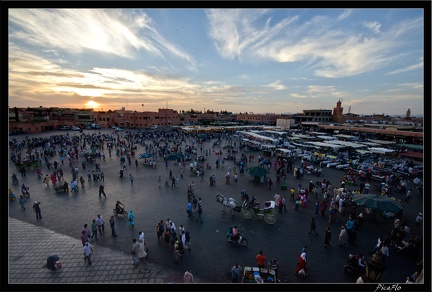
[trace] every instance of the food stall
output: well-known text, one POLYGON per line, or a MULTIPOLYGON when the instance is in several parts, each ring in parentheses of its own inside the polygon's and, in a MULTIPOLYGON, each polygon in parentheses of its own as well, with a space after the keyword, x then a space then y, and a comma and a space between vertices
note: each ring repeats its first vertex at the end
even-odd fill
POLYGON ((270 269, 265 268, 253 267, 249 267, 245 266, 243 272, 243 283, 276 283, 277 280, 276 277, 275 271, 270 269))

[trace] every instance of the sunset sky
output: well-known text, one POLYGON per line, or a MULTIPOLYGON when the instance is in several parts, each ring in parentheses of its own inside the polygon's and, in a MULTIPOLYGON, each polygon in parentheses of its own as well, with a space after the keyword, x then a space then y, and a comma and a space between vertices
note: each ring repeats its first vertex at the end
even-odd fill
POLYGON ((9 70, 9 107, 51 107, 93 108, 100 110, 119 109, 155 111, 166 107, 178 110, 203 110, 264 113, 296 113, 306 109, 332 109, 340 98, 346 114, 351 106, 351 112, 361 114, 404 114, 410 107, 412 115, 422 115, 424 94, 424 13, 422 9, 353 9, 104 9, 9 9, 9 70))

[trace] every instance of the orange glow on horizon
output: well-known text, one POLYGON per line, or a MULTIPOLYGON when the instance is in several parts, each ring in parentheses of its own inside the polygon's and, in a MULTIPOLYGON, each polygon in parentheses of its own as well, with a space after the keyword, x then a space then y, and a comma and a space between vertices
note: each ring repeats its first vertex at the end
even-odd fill
POLYGON ((89 108, 96 108, 100 107, 100 104, 96 102, 91 100, 92 101, 88 101, 86 104, 86 107, 89 108))

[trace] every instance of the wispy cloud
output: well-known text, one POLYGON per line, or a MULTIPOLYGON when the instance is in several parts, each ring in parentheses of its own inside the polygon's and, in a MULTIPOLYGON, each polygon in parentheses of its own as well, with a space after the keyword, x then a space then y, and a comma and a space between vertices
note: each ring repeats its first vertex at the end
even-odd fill
POLYGON ((287 89, 287 85, 286 87, 285 85, 281 83, 281 80, 277 80, 277 81, 271 83, 264 86, 267 87, 272 88, 276 90, 285 90, 287 89))
POLYGON ((48 48, 55 47, 57 52, 61 50, 74 54, 84 54, 90 51, 108 55, 113 55, 128 59, 134 59, 140 50, 144 50, 158 58, 170 56, 175 56, 188 62, 194 66, 194 61, 191 56, 162 37, 153 26, 152 19, 142 12, 134 18, 127 17, 121 10, 77 9, 57 9, 53 10, 33 9, 10 9, 9 14, 10 23, 21 28, 10 34, 10 39, 24 41, 32 45, 48 48))
POLYGON ((375 21, 372 21, 368 22, 363 22, 363 26, 364 26, 369 29, 373 31, 374 33, 378 33, 380 32, 381 24, 379 22, 375 21))
MULTIPOLYGON (((390 29, 388 33, 380 34, 375 37, 366 37, 362 31, 353 31, 334 26, 334 20, 318 15, 300 25, 295 25, 298 16, 284 19, 272 24, 271 19, 267 19, 261 27, 257 24, 265 17, 267 11, 253 11, 247 10, 237 11, 212 10, 207 13, 210 25, 210 35, 213 39, 219 53, 223 57, 231 59, 235 57, 248 56, 251 62, 262 60, 284 63, 305 62, 314 70, 316 76, 331 78, 337 78, 356 75, 382 68, 398 58, 395 49, 404 43, 394 38, 393 33, 401 34, 415 30, 421 23, 417 20, 406 23, 407 27, 403 28, 399 26, 390 29), (282 28, 290 27, 281 34, 282 28)), ((377 34, 381 32, 381 24, 377 21, 364 22, 363 26, 377 34)), ((353 10, 345 10, 337 19, 342 20, 350 15, 353 10)))
POLYGON ((344 10, 342 14, 337 18, 337 21, 339 21, 343 20, 349 16, 352 12, 352 9, 346 9, 348 10, 344 10))
POLYGON ((272 20, 269 16, 262 26, 255 25, 260 19, 268 14, 269 10, 239 9, 217 9, 205 11, 209 22, 209 36, 213 39, 216 49, 221 56, 228 59, 232 59, 236 58, 240 59, 243 53, 251 53, 250 51, 259 50, 260 46, 276 35, 294 19, 285 19, 272 26, 271 24, 272 20))
POLYGON ((424 88, 424 84, 418 83, 403 83, 401 84, 397 84, 401 87, 411 89, 418 89, 423 90, 424 88))
POLYGON ((410 71, 416 70, 423 69, 424 64, 422 63, 424 62, 419 62, 421 63, 414 64, 407 67, 392 71, 388 73, 387 74, 387 75, 391 75, 398 74, 410 71))

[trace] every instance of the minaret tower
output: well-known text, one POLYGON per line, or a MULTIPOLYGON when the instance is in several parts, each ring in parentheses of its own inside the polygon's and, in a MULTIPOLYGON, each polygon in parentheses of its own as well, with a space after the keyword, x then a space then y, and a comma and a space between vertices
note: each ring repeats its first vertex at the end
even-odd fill
POLYGON ((344 122, 342 120, 343 111, 343 107, 341 107, 341 103, 340 98, 336 105, 336 107, 334 107, 333 112, 332 121, 340 123, 340 122, 344 122))
POLYGON ((406 118, 408 119, 412 118, 409 116, 411 115, 411 111, 409 108, 406 113, 406 118))

